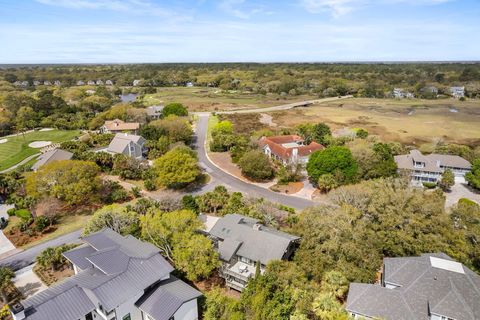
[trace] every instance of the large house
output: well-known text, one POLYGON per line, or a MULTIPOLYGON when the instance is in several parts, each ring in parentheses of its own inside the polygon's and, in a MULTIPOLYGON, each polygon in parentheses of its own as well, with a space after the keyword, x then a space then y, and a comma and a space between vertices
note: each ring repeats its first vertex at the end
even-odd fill
POLYGON ((304 164, 308 162, 308 158, 313 152, 324 149, 324 146, 315 142, 312 142, 306 146, 304 139, 297 135, 282 135, 284 136, 263 137, 258 141, 265 154, 272 158, 281 162, 285 165, 293 163, 300 163, 304 164))
POLYGON ((194 320, 198 319, 198 310, 197 301, 201 293, 180 280, 171 275, 173 268, 160 254, 158 248, 151 244, 141 241, 130 235, 125 237, 107 228, 83 238, 84 244, 63 254, 73 264, 75 275, 21 302, 9 306, 15 320, 166 320, 175 319, 194 320))
POLYGON ((455 261, 443 253, 437 254, 425 254, 418 257, 384 258, 383 270, 380 284, 351 283, 346 304, 346 310, 356 319, 410 320, 414 319, 437 320, 471 320, 480 319, 480 276, 462 264, 455 261))
POLYGON ((73 158, 73 153, 60 149, 55 149, 44 153, 38 157, 37 161, 32 167, 32 171, 36 171, 42 166, 55 161, 65 160, 69 160, 73 158))
POLYGON ((136 133, 140 126, 140 124, 135 122, 135 123, 126 122, 119 119, 117 119, 113 120, 105 121, 104 125, 100 128, 100 132, 103 133, 114 133, 127 132, 131 132, 136 133))
POLYGON ((414 98, 414 95, 410 92, 403 90, 405 89, 398 88, 394 88, 392 92, 393 97, 399 99, 407 98, 410 99, 414 98))
POLYGON ((151 106, 146 108, 146 113, 149 119, 153 120, 161 118, 163 114, 164 105, 157 105, 155 106, 151 106))
POLYGON ((106 150, 100 150, 113 154, 123 154, 137 159, 141 159, 146 150, 145 149, 145 143, 146 141, 143 137, 136 135, 124 133, 117 133, 110 143, 106 150))
POLYGON ((267 264, 273 260, 286 260, 290 258, 296 248, 300 238, 271 228, 265 227, 256 219, 236 214, 227 214, 226 216, 219 218, 210 217, 207 221, 205 231, 213 241, 215 247, 218 251, 222 262, 222 266, 220 272, 220 276, 226 280, 226 285, 231 288, 236 290, 241 291, 245 288, 250 278, 254 276, 256 271, 256 264, 259 262, 260 272, 263 273, 267 264), (214 219, 213 223, 210 221, 214 219))
POLYGON ((451 92, 452 97, 459 99, 459 98, 463 98, 465 95, 465 87, 463 86, 461 87, 450 87, 449 90, 450 94, 451 92))
POLYGON ((394 158, 399 170, 404 170, 410 172, 412 178, 412 182, 415 183, 420 184, 424 182, 438 182, 441 178, 442 173, 447 169, 451 169, 456 177, 461 177, 471 170, 471 163, 459 156, 453 155, 434 154, 424 155, 419 150, 411 150, 409 154, 395 156, 394 158))

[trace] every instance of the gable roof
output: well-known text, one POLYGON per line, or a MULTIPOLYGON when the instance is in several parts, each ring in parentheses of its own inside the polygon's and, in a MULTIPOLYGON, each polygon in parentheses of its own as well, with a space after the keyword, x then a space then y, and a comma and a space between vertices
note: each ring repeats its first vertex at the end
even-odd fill
POLYGON ((146 112, 148 116, 156 116, 162 114, 164 107, 164 105, 157 105, 155 106, 151 106, 146 108, 146 112))
POLYGON ((73 153, 60 149, 55 149, 44 153, 38 157, 37 161, 32 167, 33 170, 36 170, 42 166, 46 164, 50 163, 54 161, 64 160, 68 160, 72 159, 73 155, 73 153))
POLYGON ((294 145, 297 144, 301 144, 305 141, 300 136, 296 135, 282 135, 284 136, 263 137, 259 140, 259 144, 262 148, 269 147, 272 153, 285 160, 291 159, 294 149, 297 149, 299 156, 303 157, 308 156, 312 153, 316 151, 324 149, 324 146, 315 142, 312 142, 308 145, 294 145))
POLYGON ((169 320, 184 303, 197 298, 201 296, 202 294, 182 281, 172 276, 170 279, 161 282, 144 295, 136 304, 139 309, 153 317, 156 320, 169 320))
POLYGON ((139 128, 140 124, 135 122, 136 123, 125 122, 119 119, 114 119, 116 120, 105 121, 104 126, 106 128, 110 131, 136 130, 139 128))
POLYGON ((379 317, 387 319, 428 319, 429 312, 443 316, 460 320, 469 320, 480 319, 480 276, 476 274, 463 265, 454 261, 448 256, 442 253, 438 254, 423 254, 419 257, 389 258, 384 258, 384 282, 394 284, 399 287, 391 289, 377 285, 351 283, 348 296, 346 310, 371 317, 379 317))
POLYGON ((258 220, 248 217, 236 214, 228 214, 217 221, 208 234, 220 239, 219 248, 221 258, 228 262, 233 254, 245 257, 254 261, 259 261, 263 264, 267 264, 270 260, 279 260, 283 258, 291 242, 301 238, 260 225, 258 220))
POLYGON ((112 140, 109 145, 107 149, 108 152, 117 153, 123 153, 123 152, 129 145, 131 142, 142 145, 143 146, 145 139, 142 137, 138 135, 129 134, 125 133, 117 133, 112 140))

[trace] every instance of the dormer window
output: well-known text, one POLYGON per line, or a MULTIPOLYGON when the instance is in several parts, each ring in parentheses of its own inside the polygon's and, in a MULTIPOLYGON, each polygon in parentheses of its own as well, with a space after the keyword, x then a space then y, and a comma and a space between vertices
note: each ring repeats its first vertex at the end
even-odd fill
POLYGON ((414 167, 417 168, 423 168, 425 167, 425 163, 423 162, 414 161, 414 167))

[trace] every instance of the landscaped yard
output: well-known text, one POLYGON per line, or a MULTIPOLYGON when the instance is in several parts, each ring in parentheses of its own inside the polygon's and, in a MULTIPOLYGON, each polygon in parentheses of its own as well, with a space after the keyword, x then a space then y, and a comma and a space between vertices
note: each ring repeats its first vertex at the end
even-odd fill
POLYGON ((145 95, 143 102, 148 106, 162 103, 179 102, 185 104, 189 109, 189 111, 203 111, 230 110, 267 107, 280 105, 298 101, 314 99, 319 97, 309 95, 291 96, 281 96, 277 94, 271 94, 263 95, 238 91, 230 91, 226 92, 216 88, 190 87, 172 87, 170 88, 159 88, 157 93, 145 95))
POLYGON ((11 167, 28 157, 36 154, 40 152, 40 149, 29 147, 29 144, 35 141, 51 141, 52 143, 68 141, 79 135, 79 131, 75 130, 70 131, 60 130, 52 130, 50 131, 36 131, 27 133, 23 135, 12 136, 3 138, 1 139, 7 139, 7 142, 0 144, 0 171, 11 167))

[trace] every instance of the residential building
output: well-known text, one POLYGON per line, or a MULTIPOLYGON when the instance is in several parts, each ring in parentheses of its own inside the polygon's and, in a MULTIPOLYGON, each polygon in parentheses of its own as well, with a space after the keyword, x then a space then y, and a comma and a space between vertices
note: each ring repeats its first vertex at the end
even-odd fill
POLYGON ((394 88, 392 92, 393 97, 399 99, 407 98, 410 99, 414 98, 414 95, 410 92, 403 90, 405 89, 398 88, 394 88))
POLYGON ((113 85, 113 81, 111 80, 106 80, 105 84, 108 86, 112 86, 113 85))
POLYGON ((220 271, 220 276, 226 280, 226 285, 231 288, 236 290, 241 291, 245 288, 250 278, 254 277, 256 270, 256 264, 259 263, 260 273, 263 273, 267 264, 273 260, 286 260, 290 258, 299 243, 300 238, 262 225, 259 220, 236 214, 228 214, 220 219, 206 219, 205 231, 213 241, 215 248, 218 250, 222 264, 220 271))
POLYGON ((34 86, 38 86, 41 85, 41 82, 37 80, 34 80, 33 83, 34 86))
POLYGON ((282 135, 284 136, 263 137, 259 140, 259 144, 265 154, 272 158, 281 162, 285 165, 292 163, 297 163, 306 164, 310 155, 316 151, 324 149, 324 146, 315 142, 312 142, 306 146, 304 139, 297 135, 282 135))
POLYGON ((44 84, 46 86, 51 86, 52 85, 50 81, 44 81, 43 85, 44 84))
POLYGON ((140 126, 140 124, 135 122, 135 123, 126 122, 118 119, 113 120, 105 121, 104 125, 100 128, 100 132, 103 133, 114 133, 127 132, 131 132, 136 133, 140 126))
POLYGON ((456 98, 457 99, 465 97, 465 87, 463 86, 461 87, 450 87, 449 90, 450 94, 451 92, 452 97, 456 98))
POLYGON ((112 154, 122 154, 138 159, 142 159, 145 152, 146 152, 145 145, 146 140, 143 137, 136 135, 124 133, 117 133, 110 143, 107 148, 99 151, 105 151, 112 154))
POLYGON ((77 82, 77 86, 81 86, 85 85, 85 82, 81 80, 80 80, 78 81, 77 82))
POLYGON ((137 80, 134 80, 132 84, 134 85, 132 86, 139 86, 141 84, 141 80, 135 79, 137 80))
POLYGON ((157 105, 155 106, 151 106, 147 108, 146 107, 146 112, 149 119, 160 119, 163 113, 164 105, 157 105))
POLYGON ((95 85, 96 83, 94 82, 96 81, 90 80, 86 83, 89 85, 95 85))
POLYGON ((405 170, 411 173, 412 183, 416 184, 420 184, 424 182, 431 182, 435 183, 439 181, 443 172, 447 169, 452 170, 456 177, 462 177, 471 170, 471 163, 461 157, 454 155, 433 154, 423 155, 419 150, 411 150, 409 154, 395 156, 394 158, 399 170, 405 170))
POLYGON ((55 80, 57 81, 54 81, 54 85, 57 86, 61 86, 61 82, 59 80, 55 80))
POLYGON ((455 261, 447 255, 443 253, 434 254, 430 253, 416 257, 384 258, 382 274, 380 284, 351 283, 346 304, 346 310, 356 319, 410 320, 414 319, 443 320, 469 320, 480 319, 480 276, 462 264, 455 261))
POLYGON ((104 85, 104 82, 101 80, 97 80, 96 83, 96 85, 104 85))
POLYGON ((173 268, 160 254, 158 248, 149 243, 143 242, 130 235, 125 237, 107 228, 82 238, 84 244, 63 254, 72 263, 75 275, 21 302, 9 306, 15 320, 164 320, 175 319, 194 320, 198 319, 198 310, 197 299, 201 296, 200 292, 171 275, 173 268))
POLYGON ((192 87, 195 85, 191 82, 187 82, 186 85, 186 87, 192 87))
POLYGON ((72 159, 73 155, 73 153, 60 149, 56 149, 45 152, 37 158, 37 162, 32 166, 32 171, 36 171, 42 166, 50 163, 56 161, 64 160, 68 160, 72 159))

